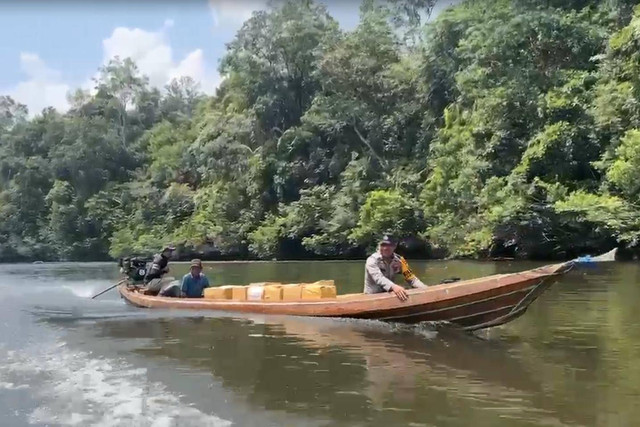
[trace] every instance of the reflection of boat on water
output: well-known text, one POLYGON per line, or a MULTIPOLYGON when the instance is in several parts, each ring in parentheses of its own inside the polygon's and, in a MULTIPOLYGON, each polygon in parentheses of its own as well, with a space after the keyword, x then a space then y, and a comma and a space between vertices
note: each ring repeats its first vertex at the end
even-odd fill
POLYGON ((161 360, 172 360, 199 372, 208 371, 228 389, 259 408, 333 419, 335 425, 352 425, 364 422, 379 424, 386 420, 390 424, 425 423, 429 425, 442 425, 441 419, 471 420, 481 416, 492 425, 519 425, 544 421, 550 425, 583 424, 580 412, 569 415, 573 420, 558 420, 557 400, 543 386, 501 342, 489 342, 452 330, 440 330, 436 333, 421 328, 397 327, 376 322, 341 321, 283 316, 252 316, 248 319, 199 317, 165 319, 152 322, 140 319, 123 322, 104 322, 99 325, 103 335, 112 338, 152 339, 148 346, 144 345, 137 352, 161 360), (513 418, 499 422, 498 410, 511 414, 513 418))
POLYGON ((136 306, 148 308, 171 308, 227 311, 264 314, 371 319, 411 324, 426 321, 438 322, 446 321, 469 331, 503 324, 522 315, 530 304, 551 284, 550 279, 571 269, 573 262, 566 262, 517 273, 494 275, 486 277, 432 286, 426 289, 410 289, 408 301, 402 302, 392 294, 358 294, 340 295, 335 299, 288 301, 243 301, 170 298, 146 295, 124 285, 118 287, 119 292, 130 303, 136 306))
POLYGON ((439 389, 444 386, 459 393, 491 396, 525 394, 539 390, 538 384, 525 374, 519 362, 505 354, 502 347, 450 329, 439 328, 437 332, 425 329, 408 328, 391 330, 383 324, 351 322, 328 322, 320 323, 298 318, 283 318, 274 321, 272 325, 282 328, 286 335, 302 339, 305 347, 320 350, 334 348, 343 348, 352 353, 363 357, 369 385, 367 393, 374 401, 381 401, 386 390, 390 389, 412 395, 422 381, 424 387, 439 389), (462 381, 451 381, 456 378, 462 381))
POLYGON ((429 420, 431 410, 441 404, 445 407, 460 405, 456 412, 463 407, 475 407, 480 410, 492 412, 492 408, 499 408, 515 415, 503 424, 493 421, 488 425, 520 425, 518 421, 535 424, 558 425, 589 425, 589 415, 579 410, 572 411, 565 407, 547 390, 542 382, 529 372, 520 359, 509 355, 509 345, 499 341, 486 341, 453 329, 439 328, 437 332, 418 328, 390 328, 376 322, 363 323, 347 321, 335 322, 314 322, 310 319, 283 317, 271 322, 274 326, 280 325, 287 335, 302 339, 305 347, 313 348, 321 352, 325 349, 342 348, 354 354, 362 356, 366 370, 366 394, 377 407, 393 404, 389 401, 392 390, 395 407, 399 402, 419 400, 427 395, 425 407, 417 411, 416 420, 439 425, 435 419, 429 420))

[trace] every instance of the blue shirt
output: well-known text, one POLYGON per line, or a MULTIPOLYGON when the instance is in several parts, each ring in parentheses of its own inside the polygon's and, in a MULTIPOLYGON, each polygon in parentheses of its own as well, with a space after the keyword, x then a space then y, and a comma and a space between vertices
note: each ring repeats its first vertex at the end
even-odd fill
POLYGON ((189 273, 183 276, 181 287, 181 291, 189 298, 199 298, 203 296, 203 289, 209 287, 209 282, 206 276, 202 274, 195 278, 189 273))

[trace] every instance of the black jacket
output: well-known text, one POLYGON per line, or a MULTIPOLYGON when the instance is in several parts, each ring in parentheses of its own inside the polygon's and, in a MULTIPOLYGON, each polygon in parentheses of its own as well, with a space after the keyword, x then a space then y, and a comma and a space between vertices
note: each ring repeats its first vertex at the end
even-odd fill
POLYGON ((153 259, 152 264, 145 278, 145 282, 147 283, 154 279, 162 277, 163 274, 167 272, 167 268, 169 259, 162 254, 156 254, 153 259))

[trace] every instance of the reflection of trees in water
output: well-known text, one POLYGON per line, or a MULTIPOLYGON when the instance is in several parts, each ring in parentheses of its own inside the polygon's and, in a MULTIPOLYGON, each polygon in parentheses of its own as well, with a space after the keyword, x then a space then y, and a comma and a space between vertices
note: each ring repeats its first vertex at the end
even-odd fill
POLYGON ((527 369, 538 374, 541 380, 556 397, 556 405, 561 408, 574 408, 581 411, 586 425, 636 425, 640 415, 638 400, 640 393, 640 327, 637 303, 640 299, 640 269, 631 264, 615 264, 580 270, 563 278, 561 286, 556 286, 536 304, 531 307, 529 315, 512 325, 512 333, 528 345, 522 347, 522 358, 527 369), (546 303, 547 298, 558 302, 552 304, 546 303))
MULTIPOLYGON (((553 410, 553 398, 537 399, 543 390, 516 358, 507 356, 507 349, 498 343, 486 342, 458 333, 442 331, 433 339, 428 339, 409 329, 393 330, 390 326, 373 323, 282 317, 261 319, 257 322, 230 318, 191 318, 151 321, 105 322, 101 327, 105 336, 121 338, 152 338, 153 346, 137 350, 145 355, 168 357, 195 368, 210 371, 225 387, 246 398, 251 404, 270 410, 280 410, 349 423, 370 421, 391 423, 425 422, 439 425, 466 420, 483 425, 512 425, 543 419, 556 424, 563 424, 556 414, 568 411, 553 410), (506 412, 515 418, 507 421, 498 416, 506 412)), ((579 412, 570 418, 581 419, 579 412)))

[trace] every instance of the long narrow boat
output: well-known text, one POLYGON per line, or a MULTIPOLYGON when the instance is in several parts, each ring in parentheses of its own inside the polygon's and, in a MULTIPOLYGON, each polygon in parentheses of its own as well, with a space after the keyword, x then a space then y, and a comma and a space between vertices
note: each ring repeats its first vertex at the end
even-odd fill
POLYGON ((448 322, 467 330, 475 330, 504 324, 524 314, 529 305, 551 285, 554 277, 567 272, 575 265, 574 260, 516 273, 494 275, 481 278, 431 286, 426 289, 408 289, 409 299, 403 303, 393 294, 356 294, 340 295, 334 299, 287 301, 240 301, 160 297, 146 295, 124 284, 117 288, 126 301, 136 306, 147 308, 214 310, 248 313, 366 319, 372 319, 411 324, 425 321, 436 322, 448 322))

